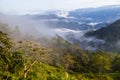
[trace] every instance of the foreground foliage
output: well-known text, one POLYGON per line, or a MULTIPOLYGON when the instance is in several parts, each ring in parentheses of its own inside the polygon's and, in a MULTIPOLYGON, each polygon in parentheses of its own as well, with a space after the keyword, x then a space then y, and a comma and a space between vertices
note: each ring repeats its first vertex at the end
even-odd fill
POLYGON ((101 51, 101 50, 94 52, 90 52, 82 50, 76 44, 72 44, 67 41, 63 39, 59 36, 58 35, 51 39, 49 46, 41 46, 41 44, 33 41, 24 41, 26 40, 20 41, 14 41, 9 38, 6 33, 0 32, 0 80, 119 80, 120 78, 120 54, 108 52, 101 51))

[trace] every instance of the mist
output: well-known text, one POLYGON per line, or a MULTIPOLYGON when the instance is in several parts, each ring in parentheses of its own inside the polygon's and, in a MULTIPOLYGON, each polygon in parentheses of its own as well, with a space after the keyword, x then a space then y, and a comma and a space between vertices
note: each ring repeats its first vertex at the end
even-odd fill
POLYGON ((81 48, 85 50, 94 51, 96 51, 100 49, 104 49, 104 44, 106 43, 105 40, 99 39, 98 40, 95 36, 91 37, 86 37, 85 34, 87 31, 82 33, 76 34, 70 34, 66 35, 66 39, 72 43, 76 43, 75 44, 77 43, 80 47, 81 48))
POLYGON ((90 37, 88 38, 83 35, 88 31, 70 30, 72 29, 60 28, 53 28, 47 24, 45 20, 35 20, 31 18, 29 18, 23 15, 0 15, 0 22, 4 23, 8 25, 10 27, 11 31, 13 31, 17 29, 18 29, 17 31, 12 33, 11 37, 17 40, 25 39, 30 40, 38 40, 44 43, 48 43, 46 42, 45 42, 43 38, 51 38, 55 36, 56 34, 62 37, 66 40, 72 43, 78 43, 82 49, 94 51, 100 48, 99 46, 102 44, 106 43, 105 42, 104 40, 100 40, 94 37, 90 37))
MULTIPOLYGON (((20 39, 29 40, 35 40, 47 45, 49 41, 45 41, 46 37, 48 39, 50 39, 56 35, 56 34, 60 36, 66 40, 72 43, 76 43, 79 44, 79 45, 82 49, 91 51, 95 51, 99 49, 105 50, 104 49, 106 44, 105 44, 106 42, 104 40, 98 39, 95 37, 87 37, 84 35, 87 31, 78 30, 74 30, 67 28, 69 29, 65 28, 56 28, 58 27, 54 28, 50 26, 52 25, 47 24, 47 21, 45 20, 40 19, 38 20, 27 17, 25 16, 27 15, 0 15, 0 22, 3 23, 7 24, 12 32, 11 31, 10 36, 16 40, 22 40, 20 39)), ((119 45, 119 44, 120 43, 116 44, 119 45)))
POLYGON ((48 37, 52 37, 53 36, 57 33, 56 32, 48 26, 45 22, 46 21, 35 20, 28 18, 24 16, 18 15, 0 15, 0 22, 3 23, 7 24, 10 28, 10 29, 14 30, 17 26, 18 27, 20 31, 22 36, 25 36, 27 34, 31 35, 37 38, 44 36, 48 37))

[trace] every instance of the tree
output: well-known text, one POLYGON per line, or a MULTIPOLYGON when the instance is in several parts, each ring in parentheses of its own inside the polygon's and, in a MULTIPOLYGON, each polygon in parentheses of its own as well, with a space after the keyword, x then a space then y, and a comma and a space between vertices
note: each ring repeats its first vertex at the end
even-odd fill
POLYGON ((27 75, 30 69, 32 69, 32 66, 37 62, 41 62, 48 54, 49 52, 50 54, 50 50, 46 49, 45 47, 41 47, 40 44, 32 41, 19 41, 15 43, 15 46, 16 50, 19 50, 23 52, 24 54, 24 78, 27 78, 27 75))
POLYGON ((118 55, 116 56, 115 56, 112 62, 112 70, 115 72, 120 72, 120 56, 118 55))
POLYGON ((22 34, 19 28, 19 26, 16 26, 12 32, 11 36, 13 40, 14 39, 18 40, 22 39, 22 34), (18 35, 19 35, 19 36, 18 37, 18 35))
POLYGON ((0 31, 0 79, 12 79, 12 76, 9 76, 15 73, 17 70, 19 72, 22 68, 23 62, 22 64, 23 60, 22 55, 20 52, 16 51, 15 52, 12 48, 14 47, 12 47, 13 45, 12 40, 11 42, 10 38, 8 38, 7 34, 4 33, 0 31))
POLYGON ((65 68, 65 70, 68 70, 73 67, 74 62, 75 64, 74 56, 69 54, 65 55, 64 55, 62 59, 62 64, 65 68))
POLYGON ((8 25, 6 24, 0 23, 0 30, 5 33, 10 34, 12 31, 8 25))
POLYGON ((90 64, 93 68, 95 72, 99 73, 99 79, 100 77, 101 72, 103 72, 110 69, 111 65, 109 58, 106 56, 104 55, 107 54, 102 51, 97 51, 99 52, 94 53, 91 58, 90 60, 90 64))

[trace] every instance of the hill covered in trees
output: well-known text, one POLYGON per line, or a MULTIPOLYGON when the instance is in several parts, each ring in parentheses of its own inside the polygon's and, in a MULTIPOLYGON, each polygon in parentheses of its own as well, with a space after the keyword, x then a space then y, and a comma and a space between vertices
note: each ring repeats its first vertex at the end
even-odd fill
POLYGON ((119 80, 120 78, 120 68, 119 70, 120 64, 120 54, 114 53, 110 53, 102 51, 90 52, 82 50, 77 44, 72 44, 61 37, 57 35, 51 39, 50 39, 49 43, 50 42, 48 46, 44 46, 38 42, 29 40, 21 40, 15 41, 9 38, 5 32, 0 31, 0 79, 3 80, 49 80, 119 80))
POLYGON ((95 31, 87 33, 88 36, 95 36, 100 39, 103 39, 108 42, 116 42, 120 40, 120 34, 119 36, 120 32, 120 20, 117 20, 117 21, 113 23, 108 26, 95 31))
POLYGON ((106 41, 104 42, 106 43, 102 44, 103 48, 101 49, 109 51, 120 52, 120 48, 119 50, 120 46, 120 34, 119 36, 120 32, 120 20, 118 20, 108 26, 95 31, 92 31, 85 34, 85 36, 90 37, 96 37, 98 39, 106 41))

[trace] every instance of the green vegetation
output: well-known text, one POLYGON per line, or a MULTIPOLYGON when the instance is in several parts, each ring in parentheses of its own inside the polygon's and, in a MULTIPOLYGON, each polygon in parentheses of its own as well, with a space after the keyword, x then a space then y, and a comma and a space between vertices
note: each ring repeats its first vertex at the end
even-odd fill
POLYGON ((120 32, 120 20, 118 20, 108 26, 106 27, 104 27, 98 30, 86 33, 85 36, 90 37, 96 37, 97 38, 105 41, 105 43, 100 46, 104 46, 100 49, 107 51, 118 52, 120 52, 120 34, 119 36, 120 32))
POLYGON ((115 22, 106 27, 100 29, 92 32, 87 33, 86 36, 95 36, 100 39, 103 39, 108 42, 112 43, 116 42, 120 40, 120 34, 119 36, 120 32, 120 20, 119 20, 115 22))
POLYGON ((0 32, 0 80, 119 80, 120 78, 120 54, 108 52, 101 51, 101 50, 95 52, 91 52, 82 50, 79 46, 75 44, 71 44, 71 43, 65 40, 61 37, 57 35, 50 40, 49 41, 49 45, 45 46, 41 45, 39 42, 27 40, 19 40, 21 41, 10 39, 7 34, 1 31, 0 32))

